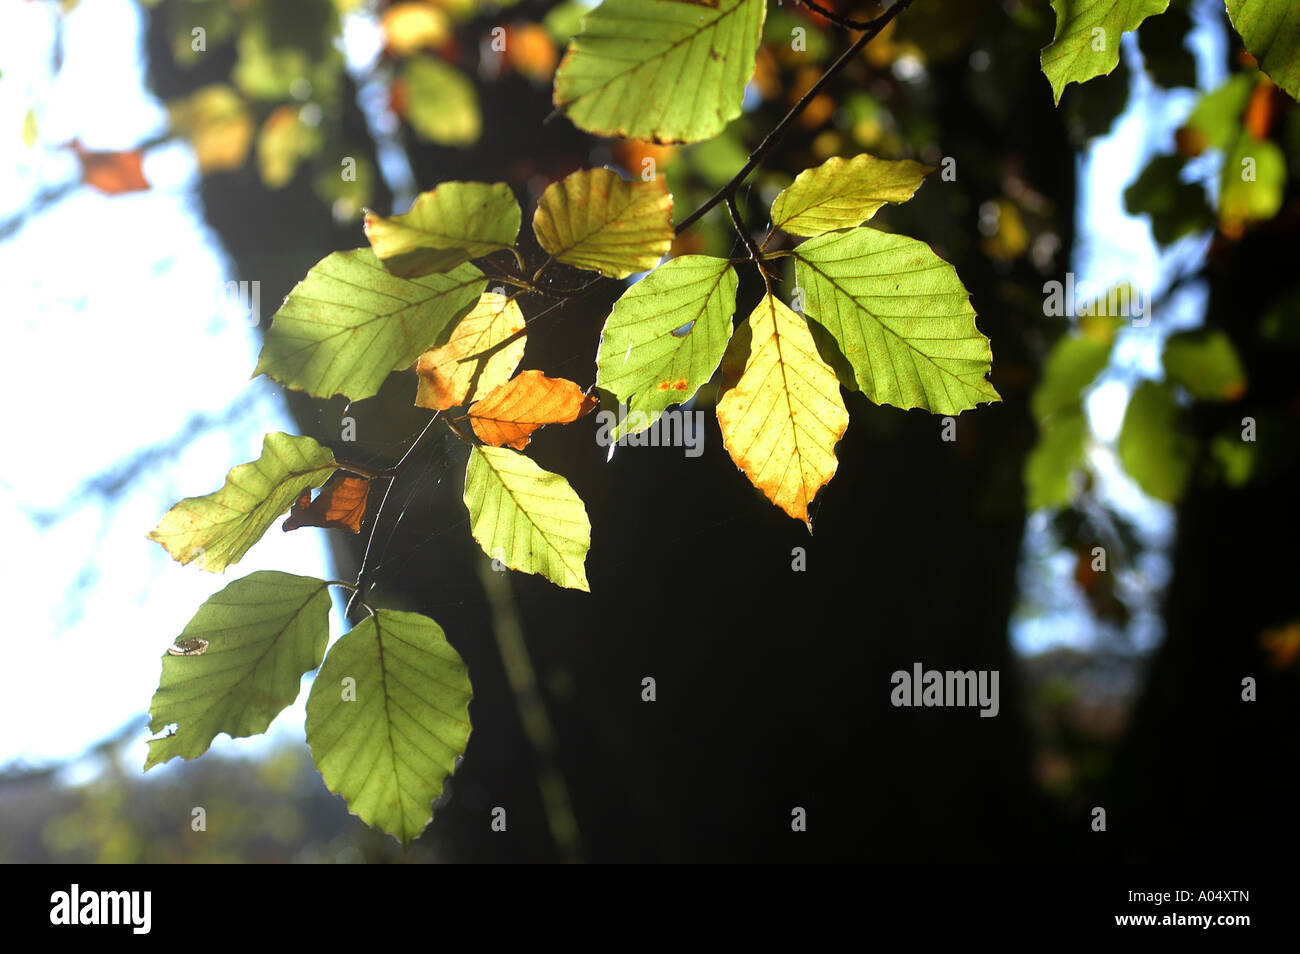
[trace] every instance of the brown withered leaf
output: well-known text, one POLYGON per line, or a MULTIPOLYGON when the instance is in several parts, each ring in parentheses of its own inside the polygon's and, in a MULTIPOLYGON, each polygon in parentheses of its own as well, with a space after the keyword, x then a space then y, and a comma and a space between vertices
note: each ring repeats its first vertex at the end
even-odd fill
POLYGON ((99 191, 112 195, 138 191, 147 191, 152 187, 144 176, 142 166, 143 154, 140 150, 119 152, 100 152, 84 150, 79 141, 74 140, 70 146, 81 164, 83 181, 99 191))
POLYGON ((366 509, 371 480, 340 470, 334 473, 320 489, 315 499, 311 499, 311 490, 305 491, 293 505, 289 515, 282 525, 284 532, 306 526, 345 529, 359 534, 366 509))
POLYGON ((571 422, 593 410, 597 403, 595 397, 584 394, 576 383, 566 379, 552 378, 537 370, 527 370, 494 390, 481 400, 472 405, 469 410, 471 425, 475 433, 484 443, 494 446, 508 446, 520 451, 530 442, 531 434, 546 424, 571 422))

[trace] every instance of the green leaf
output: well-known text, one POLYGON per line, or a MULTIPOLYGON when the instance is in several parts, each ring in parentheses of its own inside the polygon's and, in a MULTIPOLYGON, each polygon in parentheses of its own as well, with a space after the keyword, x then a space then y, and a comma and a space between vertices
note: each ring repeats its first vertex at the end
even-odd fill
POLYGON ((721 361, 731 334, 739 278, 727 260, 690 254, 669 261, 629 288, 616 303, 603 329, 597 356, 597 386, 628 406, 629 412, 618 424, 612 439, 649 428, 668 406, 688 401, 711 376, 721 361))
POLYGON ((766 0, 607 0, 583 19, 583 32, 573 39, 556 73, 553 100, 579 128, 596 134, 662 142, 694 142, 715 135, 740 114, 744 88, 753 72, 766 9, 766 0))
POLYGON ((1279 86, 1296 99, 1300 101, 1300 10, 1292 0, 1227 0, 1227 7, 1232 24, 1244 41, 1247 49, 1258 61, 1262 70, 1279 86))
POLYGON ((1082 406, 1077 404, 1061 410, 1051 420, 1041 423, 1037 442, 1025 460, 1023 477, 1026 488, 1026 507, 1031 510, 1068 506, 1074 498, 1073 476, 1084 464, 1089 427, 1082 406))
POLYGON ((540 574, 560 586, 589 592, 584 563, 590 544, 590 523, 582 501, 563 477, 544 470, 522 453, 505 448, 482 446, 473 448, 466 471, 464 501, 469 512, 472 535, 487 555, 520 572, 540 574))
POLYGON ((1167 8, 1169 0, 1052 0, 1052 6, 1056 13, 1056 27, 1053 43, 1043 49, 1041 56, 1042 70, 1052 85, 1055 101, 1059 105, 1065 86, 1072 82, 1082 83, 1095 77, 1110 73, 1119 63, 1121 33, 1136 29, 1147 17, 1161 13, 1167 8))
MULTIPOLYGON (((237 55, 229 76, 245 94, 256 99, 282 101, 292 98, 297 84, 308 81, 314 102, 325 104, 337 102, 340 77, 345 74, 343 51, 334 43, 340 32, 339 13, 333 0, 279 0, 245 5, 240 10, 242 27, 236 42, 237 55)), ((209 33, 207 43, 213 44, 218 41, 209 33)))
POLYGON ((481 132, 481 118, 477 94, 472 83, 463 73, 435 58, 427 55, 416 55, 407 60, 402 67, 400 88, 405 99, 404 116, 419 137, 436 145, 466 147, 478 142, 481 132))
POLYGON ((1234 427, 1214 435, 1210 443, 1209 454, 1218 466, 1220 475, 1223 481, 1232 487, 1242 487, 1249 483, 1255 475, 1258 466, 1256 441, 1242 441, 1239 428, 1234 427))
POLYGON ((1245 392, 1247 383, 1245 370, 1235 348, 1226 333, 1217 329, 1185 332, 1173 335, 1166 341, 1163 362, 1167 377, 1187 390, 1194 398, 1211 402, 1229 402, 1239 399, 1245 392))
POLYGON ((1070 333, 1058 339, 1044 363, 1041 378, 1031 397, 1031 410, 1038 423, 1038 440, 1025 461, 1023 475, 1027 495, 1026 506, 1031 510, 1069 505, 1075 495, 1074 474, 1083 466, 1089 430, 1083 402, 1084 393, 1109 362, 1116 328, 1111 322, 1090 317, 1081 323, 1082 333, 1070 333))
POLYGON ((215 736, 225 731, 232 739, 264 733, 275 716, 297 698, 302 675, 320 666, 328 640, 330 601, 326 581, 274 571, 260 571, 235 581, 205 601, 177 639, 177 648, 194 647, 186 654, 167 652, 162 655, 162 679, 150 705, 150 731, 157 733, 173 723, 178 727, 173 734, 150 740, 145 770, 176 757, 194 759, 206 752, 215 736))
POLYGON ((777 196, 771 207, 773 225, 797 236, 816 236, 832 231, 857 226, 869 219, 886 203, 900 203, 910 199, 932 168, 911 160, 889 161, 864 153, 848 160, 835 156, 818 167, 800 172, 792 185, 777 196))
POLYGON ((1168 245, 1185 235, 1197 233, 1213 227, 1215 220, 1204 190, 1199 184, 1183 182, 1179 179, 1186 162, 1181 156, 1157 155, 1149 162, 1136 179, 1124 192, 1125 209, 1131 215, 1150 215, 1153 236, 1160 245, 1168 245))
POLYGON ((857 385, 873 402, 905 408, 919 407, 937 414, 952 414, 1001 398, 985 378, 992 366, 989 340, 977 329, 968 293, 953 268, 921 241, 862 227, 849 232, 828 234, 806 241, 795 249, 797 282, 803 296, 805 314, 827 329, 854 370, 857 385))
POLYGON ((221 489, 205 496, 183 499, 168 511, 149 535, 182 564, 196 562, 204 570, 221 573, 228 565, 238 562, 279 515, 284 514, 303 492, 323 484, 338 466, 331 452, 310 438, 275 432, 265 436, 261 456, 254 462, 242 464, 231 469, 221 489))
POLYGON ((1112 340, 1072 334, 1058 340, 1045 361, 1041 380, 1031 399, 1031 405, 1034 416, 1041 421, 1061 411, 1080 406, 1083 392, 1107 365, 1112 347, 1112 340))
POLYGON ((435 621, 418 614, 381 609, 339 639, 331 649, 312 686, 307 705, 306 734, 313 758, 328 789, 344 798, 351 813, 409 845, 432 820, 432 802, 442 794, 445 778, 455 771, 457 758, 464 753, 471 730, 468 708, 472 690, 466 666, 435 621))
POLYGON ((410 366, 422 352, 434 345, 440 333, 474 307, 484 286, 484 276, 473 264, 463 263, 451 271, 409 280, 390 274, 369 248, 333 253, 321 260, 291 292, 278 311, 266 336, 255 374, 264 373, 287 386, 326 399, 339 392, 354 401, 374 395, 390 372, 410 366))
POLYGON ((672 199, 662 180, 630 183, 609 169, 580 170, 545 188, 533 218, 533 229, 541 247, 561 262, 597 271, 609 277, 624 278, 636 272, 652 269, 669 250, 675 232, 671 222, 672 199))
POLYGON ((1240 131, 1235 147, 1225 158, 1222 174, 1219 204, 1220 227, 1229 234, 1239 233, 1242 227, 1251 223, 1269 220, 1279 212, 1283 204, 1286 184, 1286 158, 1280 147, 1271 140, 1257 140, 1247 128, 1240 131))
POLYGON ((368 211, 365 218, 365 230, 372 249, 391 273, 404 277, 412 278, 448 270, 471 259, 513 246, 520 228, 521 212, 510 187, 506 183, 447 182, 418 196, 407 213, 386 218, 368 211))
POLYGON ((1202 96, 1188 118, 1186 126, 1200 135, 1196 154, 1208 146, 1225 152, 1233 146, 1240 133, 1242 116, 1259 74, 1256 70, 1250 69, 1232 75, 1224 84, 1202 96))
POLYGON ((1126 472, 1149 496, 1171 503, 1179 499, 1190 476, 1196 449, 1195 441, 1183 431, 1180 421, 1180 411, 1172 389, 1168 384, 1143 381, 1131 395, 1118 438, 1118 456, 1126 472))

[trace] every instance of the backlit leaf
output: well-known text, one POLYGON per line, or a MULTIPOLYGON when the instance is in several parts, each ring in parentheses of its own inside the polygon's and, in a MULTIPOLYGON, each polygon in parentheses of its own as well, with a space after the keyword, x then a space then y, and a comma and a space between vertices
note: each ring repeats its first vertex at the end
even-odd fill
POLYGON ((484 282, 483 274, 469 262, 450 271, 409 280, 390 274, 369 248, 332 253, 314 266, 283 302, 266 337, 255 373, 264 373, 287 386, 327 399, 338 392, 355 401, 374 395, 390 372, 407 368, 438 339, 439 335, 478 301, 484 282))
POLYGON ((744 88, 752 74, 766 8, 766 0, 607 0, 583 18, 581 34, 574 37, 556 73, 553 100, 579 128, 602 135, 666 142, 690 142, 712 137, 740 114, 744 88))
POLYGON ((1085 393, 1109 362, 1117 327, 1109 317, 1091 315, 1080 321, 1080 333, 1070 333, 1058 339, 1044 362, 1041 378, 1031 397, 1031 410, 1038 424, 1037 442, 1025 460, 1023 474, 1026 491, 1026 505, 1030 510, 1065 506, 1072 502, 1075 492, 1075 475, 1083 466, 1090 431, 1084 408, 1085 393))
POLYGON ((1219 225, 1228 235, 1238 235, 1247 224, 1272 219, 1281 208, 1284 200, 1287 174, 1286 156, 1282 149, 1270 139, 1257 139, 1244 127, 1240 132, 1233 149, 1226 155, 1222 171, 1219 201, 1219 225))
POLYGON ((669 261, 629 288, 615 304, 602 332, 598 353, 596 386, 628 405, 629 415, 618 423, 613 439, 649 428, 668 406, 688 401, 718 367, 730 338, 738 284, 736 273, 727 260, 690 254, 669 261))
POLYGON ((409 212, 387 218, 368 211, 365 218, 365 232, 373 250, 391 272, 404 277, 416 277, 449 269, 467 261, 513 245, 519 231, 521 213, 510 187, 503 183, 447 182, 417 196, 409 212))
POLYGON ((662 180, 628 182, 609 169, 580 170, 547 187, 534 214, 533 229, 542 248, 561 262, 598 271, 610 277, 620 278, 653 268, 668 251, 675 233, 671 222, 672 200, 662 180))
POLYGON ((1108 74, 1119 64, 1121 35, 1125 32, 1136 29, 1147 17, 1162 13, 1167 7, 1170 0, 1052 0, 1052 6, 1056 13, 1056 28, 1053 42, 1041 52, 1041 68, 1051 84, 1058 105, 1067 83, 1082 83, 1097 76, 1108 74))
POLYGON ((451 25, 447 14, 433 4, 425 2, 400 2, 388 7, 381 15, 380 23, 388 50, 397 56, 406 56, 425 48, 437 47, 448 40, 451 35, 451 25))
POLYGON ((1247 50, 1255 57, 1263 71, 1294 98, 1300 100, 1300 8, 1291 0, 1227 0, 1227 7, 1232 24, 1244 40, 1247 50))
POLYGON ((339 470, 328 479, 313 501, 309 491, 302 494, 292 507, 289 516, 282 525, 283 531, 290 531, 304 526, 345 529, 358 534, 366 511, 371 480, 339 470))
POLYGON ((1208 147, 1226 151, 1232 147, 1240 133, 1242 114, 1259 78, 1258 70, 1250 69, 1231 75, 1225 83, 1202 96, 1188 118, 1185 128, 1192 131, 1195 142, 1199 148, 1185 150, 1185 154, 1196 155, 1208 147))
POLYGON ((1180 498, 1190 476, 1196 451, 1195 441, 1182 429, 1180 411, 1171 387, 1166 383, 1144 381, 1132 392, 1123 420, 1117 446, 1119 460, 1127 474, 1150 496, 1166 502, 1175 502, 1180 498))
POLYGON ((1198 330, 1173 334, 1166 342, 1162 361, 1168 378, 1183 387, 1195 398, 1206 401, 1225 402, 1237 400, 1245 393, 1247 383, 1245 370, 1230 338, 1222 330, 1198 330))
POLYGON ((816 236, 830 231, 857 226, 871 218, 883 204, 908 201, 933 169, 911 160, 888 161, 863 153, 850 160, 834 157, 817 167, 801 172, 790 187, 782 191, 772 204, 772 224, 797 236, 816 236))
POLYGON ((861 227, 847 233, 833 233, 808 240, 796 248, 796 276, 804 298, 804 313, 828 331, 853 369, 858 386, 873 402, 905 408, 919 407, 937 414, 952 414, 1001 398, 985 378, 991 367, 990 341, 977 329, 968 294, 952 266, 938 257, 927 245, 914 239, 861 227))
POLYGON ((195 153, 202 174, 239 169, 246 161, 255 131, 255 125, 242 98, 230 87, 218 84, 203 87, 186 98, 167 104, 172 127, 189 141, 195 153))
POLYGON ((464 74, 436 58, 426 55, 416 55, 404 64, 398 81, 400 92, 398 98, 402 107, 399 111, 422 139, 438 145, 466 147, 477 142, 481 133, 481 118, 477 94, 472 83, 464 74))
POLYGON ((85 150, 79 142, 74 141, 71 146, 81 165, 83 182, 99 191, 111 195, 148 190, 152 187, 144 176, 142 167, 143 153, 139 151, 102 152, 85 150))
POLYGON ((468 707, 473 694, 466 666, 435 621, 418 614, 381 609, 336 641, 315 679, 307 703, 306 735, 315 763, 328 789, 344 798, 350 812, 408 846, 432 821, 432 806, 466 747, 471 729, 468 707))
POLYGON ((29 149, 35 145, 39 138, 39 128, 36 113, 34 109, 28 108, 24 115, 21 127, 21 138, 24 145, 29 149))
POLYGON ((583 503, 564 478, 544 470, 526 456, 508 448, 480 446, 472 450, 466 472, 464 500, 470 515, 471 533, 486 554, 514 570, 540 574, 559 586, 589 591, 584 564, 590 545, 590 523, 583 503))
POLYGON ((330 600, 325 581, 274 571, 260 571, 235 581, 205 601, 173 645, 183 652, 168 651, 162 655, 162 677, 150 706, 150 730, 156 733, 175 723, 176 733, 150 740, 145 769, 177 757, 192 759, 202 755, 220 732, 236 739, 264 732, 277 714, 297 698, 302 674, 319 667, 328 641, 330 600))
POLYGON ((577 384, 566 379, 549 378, 539 370, 527 370, 499 387, 469 408, 471 426, 481 441, 492 446, 508 446, 521 451, 529 443, 532 433, 547 424, 572 422, 595 408, 596 400, 584 394, 577 384))
POLYGON ((497 347, 525 328, 525 319, 519 306, 512 298, 493 292, 484 292, 475 307, 456 324, 447 342, 420 355, 414 365, 419 381, 415 405, 433 410, 442 410, 480 399, 510 378, 522 357, 527 343, 523 334, 503 347, 497 347))
POLYGON ((338 467, 331 452, 310 438, 275 432, 265 436, 260 459, 233 467, 221 489, 205 496, 183 499, 168 511, 148 536, 163 546, 179 563, 197 562, 201 569, 218 573, 237 561, 259 540, 271 523, 299 499, 303 492, 324 483, 338 467))
POLYGON ((302 108, 296 105, 289 104, 278 107, 269 115, 258 136, 257 157, 259 173, 263 183, 268 189, 280 189, 291 181, 301 162, 318 152, 323 142, 321 130, 302 121, 301 116, 302 108))
POLYGON ((848 426, 849 418, 834 371, 819 355, 806 321, 770 294, 749 315, 750 345, 748 358, 738 383, 719 400, 717 414, 724 443, 733 460, 773 503, 812 529, 807 509, 821 487, 830 480, 838 466, 834 448, 848 426))
POLYGON ((1031 510, 1068 506, 1072 502, 1076 489, 1073 476, 1084 466, 1089 427, 1082 405, 1074 404, 1062 409, 1050 419, 1040 422, 1037 442, 1025 459, 1023 477, 1026 490, 1026 507, 1031 510))

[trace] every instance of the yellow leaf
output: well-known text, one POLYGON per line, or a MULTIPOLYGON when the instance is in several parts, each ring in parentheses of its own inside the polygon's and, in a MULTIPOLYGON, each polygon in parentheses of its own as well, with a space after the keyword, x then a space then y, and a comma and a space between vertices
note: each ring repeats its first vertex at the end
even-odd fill
POLYGON ((547 424, 571 422, 595 408, 596 400, 584 394, 575 382, 565 379, 549 378, 539 370, 526 370, 469 408, 471 426, 476 434, 486 445, 511 447, 520 451, 529 443, 532 433, 547 424))
POLYGON ((830 480, 838 466, 834 448, 848 426, 848 416, 834 371, 821 359, 806 321, 774 297, 768 294, 749 317, 750 353, 738 383, 719 400, 717 414, 724 443, 733 460, 769 499, 788 514, 811 527, 807 509, 821 487, 830 480))
POLYGON ((243 165, 249 151, 255 130, 254 124, 238 94, 230 87, 217 84, 204 87, 183 100, 168 104, 172 126, 189 140, 194 150, 202 174, 237 169, 243 165))
POLYGON ((672 198, 661 178, 645 182, 628 182, 609 169, 580 170, 547 187, 540 201, 532 225, 541 247, 559 261, 619 278, 653 268, 668 251, 675 233, 671 222, 672 198))
POLYGON ((29 149, 35 145, 39 137, 38 123, 36 115, 34 110, 29 108, 25 113, 21 129, 22 140, 25 146, 29 149))
POLYGON ((262 182, 268 189, 279 189, 289 184, 303 159, 310 157, 320 148, 322 141, 321 133, 300 119, 301 108, 294 104, 285 104, 273 110, 263 125, 257 140, 257 163, 262 182))
POLYGON ((525 345, 523 335, 490 354, 484 354, 524 329, 525 323, 522 311, 515 301, 495 292, 484 292, 477 304, 456 326, 447 342, 420 355, 415 366, 419 379, 416 406, 437 410, 444 410, 477 400, 508 380, 522 357, 525 345))
POLYGON ((388 49, 397 56, 406 56, 421 49, 437 47, 450 38, 450 25, 448 15, 439 8, 426 3, 414 2, 403 2, 390 7, 382 14, 381 23, 388 49))

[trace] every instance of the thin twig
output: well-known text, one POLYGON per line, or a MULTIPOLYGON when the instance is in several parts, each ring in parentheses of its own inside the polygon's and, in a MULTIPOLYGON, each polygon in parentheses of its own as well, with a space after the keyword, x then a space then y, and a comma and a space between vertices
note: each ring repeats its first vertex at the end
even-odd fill
POLYGON ((750 259, 756 266, 764 282, 767 294, 771 295, 771 288, 770 281, 761 252, 756 245, 740 215, 734 195, 729 195, 726 199, 726 204, 734 226, 749 253, 750 259))
POLYGON ((873 21, 860 21, 848 18, 824 7, 812 0, 796 0, 797 3, 813 11, 829 21, 846 29, 859 30, 868 29, 873 21))
POLYGON ((436 411, 394 467, 379 507, 376 511, 357 577, 356 587, 345 609, 345 615, 351 615, 355 603, 361 600, 367 585, 366 577, 370 555, 378 528, 387 502, 401 472, 414 451, 432 429, 440 413, 436 411))
POLYGON ((676 226, 676 233, 680 234, 718 204, 734 193, 752 171, 756 168, 783 137, 789 127, 828 82, 853 60, 866 44, 881 32, 894 18, 911 4, 914 0, 899 0, 890 9, 868 23, 859 37, 826 71, 768 134, 750 155, 747 161, 731 180, 676 226))
POLYGON ((396 473, 395 468, 380 468, 354 461, 337 459, 334 461, 341 470, 369 479, 377 479, 393 477, 396 473))

